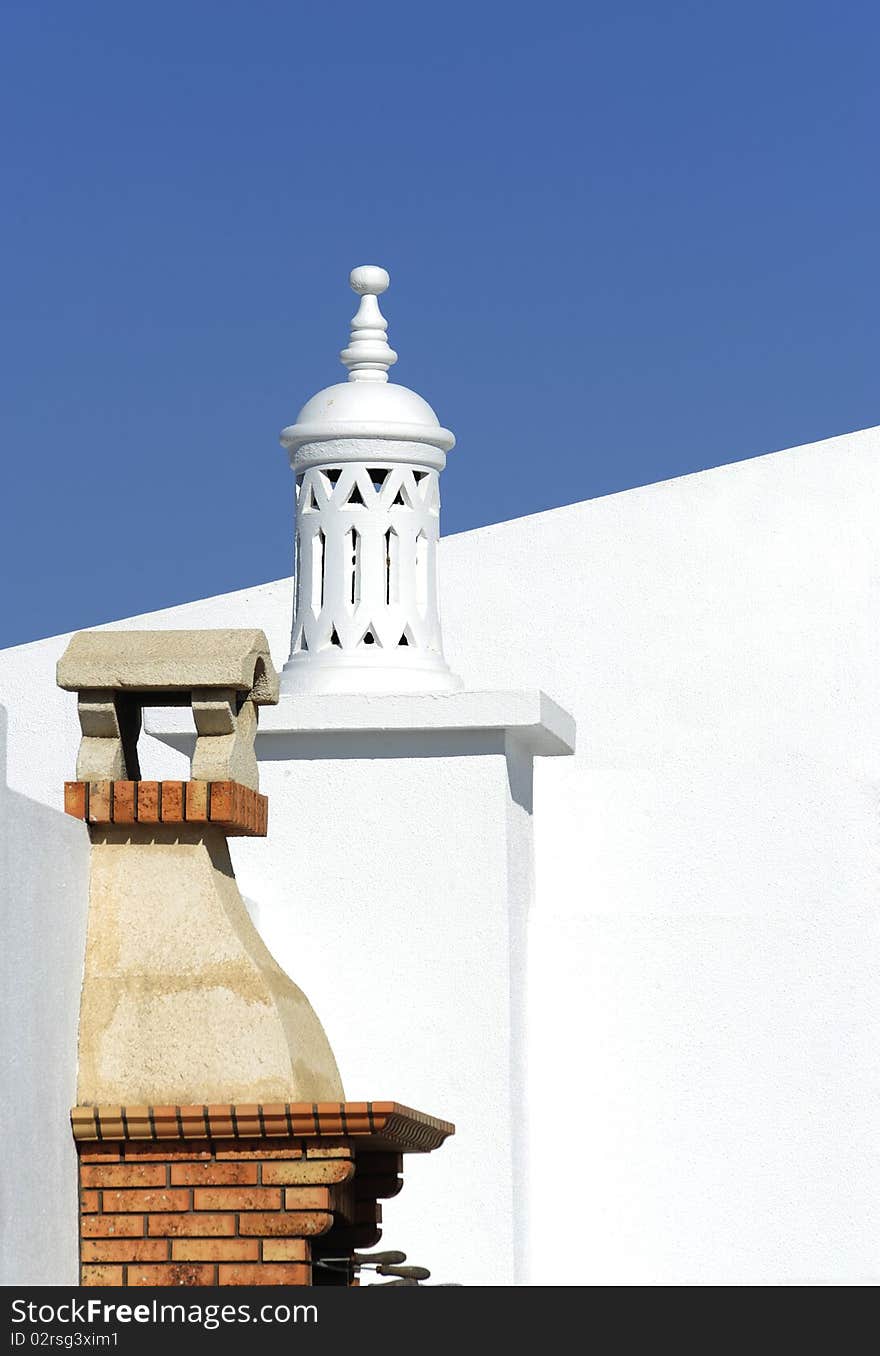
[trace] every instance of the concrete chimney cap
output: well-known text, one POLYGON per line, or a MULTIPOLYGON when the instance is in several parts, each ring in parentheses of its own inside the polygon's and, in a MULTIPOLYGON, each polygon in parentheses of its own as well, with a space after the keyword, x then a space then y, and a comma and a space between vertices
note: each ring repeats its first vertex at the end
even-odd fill
POLYGON ((279 697, 279 679, 262 629, 214 629, 196 630, 122 631, 118 630, 86 631, 73 635, 57 666, 57 685, 68 691, 106 690, 147 692, 154 691, 187 691, 210 688, 230 689, 247 693, 256 705, 275 704, 279 697))

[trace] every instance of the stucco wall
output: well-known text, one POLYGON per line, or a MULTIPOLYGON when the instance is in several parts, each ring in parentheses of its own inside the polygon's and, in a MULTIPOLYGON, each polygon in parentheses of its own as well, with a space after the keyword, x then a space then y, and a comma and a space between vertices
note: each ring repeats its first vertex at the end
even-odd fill
POLYGON ((85 826, 6 788, 3 766, 5 751, 5 711, 0 707, 0 1038, 0 1138, 5 1150, 0 1186, 0 1285, 68 1285, 77 1283, 77 1165, 68 1120, 76 1089, 76 1044, 88 891, 88 840, 85 826))
MULTIPOLYGON (((440 546, 446 655, 471 687, 540 686, 573 712, 578 722, 578 755, 536 764, 537 900, 530 927, 529 1116, 532 1125, 530 1274, 535 1283, 787 1283, 878 1279, 880 1094, 875 1074, 880 1012, 877 811, 880 794, 880 743, 877 717, 880 431, 872 430, 445 539, 440 546)), ((387 1092, 427 1086, 420 1049, 395 1035, 411 1028, 418 994, 395 980, 408 967, 414 919, 394 893, 371 910, 371 927, 389 946, 380 1005, 341 936, 337 974, 327 977, 325 919, 307 903, 327 888, 326 872, 357 890, 357 861, 345 856, 352 837, 340 824, 339 854, 329 866, 308 853, 309 829, 294 831, 311 802, 273 789, 274 832, 290 841, 291 903, 281 899, 255 843, 234 846, 242 887, 257 903, 262 923, 333 1031, 333 984, 364 985, 360 1032, 365 1069, 388 1068, 387 1092)), ((10 785, 56 807, 76 753, 73 703, 52 689, 52 666, 65 637, 0 654, 0 699, 10 707, 10 785)), ((286 657, 291 586, 284 581, 150 616, 150 626, 249 625, 266 629, 277 663, 286 657)), ((488 1066, 474 1021, 477 978, 469 975, 451 1001, 447 1071, 463 1060, 472 1086, 488 1066)), ((433 1179, 431 1159, 417 1165, 410 1188, 386 1206, 387 1238, 405 1242, 409 1210, 424 1210, 433 1179)), ((427 1262, 455 1280, 458 1238, 438 1236, 427 1262)), ((459 882, 483 870, 483 848, 465 835, 459 882)), ((156 746, 149 755, 155 775, 173 775, 179 756, 156 746)), ((392 838, 403 802, 386 789, 382 802, 392 838)), ((359 1072, 343 1062, 349 1092, 360 1090, 359 1072)), ((427 1091, 425 1109, 453 1114, 427 1091)), ((448 813, 439 778, 435 813, 448 813)))

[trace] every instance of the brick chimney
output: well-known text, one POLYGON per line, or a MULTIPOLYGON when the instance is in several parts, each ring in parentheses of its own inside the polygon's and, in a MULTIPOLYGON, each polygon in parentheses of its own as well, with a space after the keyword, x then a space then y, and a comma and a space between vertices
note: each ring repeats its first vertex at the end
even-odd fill
POLYGON ((77 693, 82 736, 76 780, 65 784, 65 808, 87 824, 92 846, 89 911, 79 1033, 77 1103, 71 1114, 80 1175, 81 1282, 84 1286, 353 1284, 352 1253, 379 1241, 382 1199, 400 1191, 403 1154, 433 1150, 454 1130, 452 1125, 389 1101, 347 1103, 331 1046, 305 995, 276 964, 249 918, 236 883, 226 839, 232 834, 266 835, 268 800, 260 794, 254 744, 260 706, 278 701, 278 679, 262 631, 80 632, 57 666, 59 686, 77 693), (141 781, 136 749, 142 709, 149 705, 191 705, 197 734, 190 781, 141 781))

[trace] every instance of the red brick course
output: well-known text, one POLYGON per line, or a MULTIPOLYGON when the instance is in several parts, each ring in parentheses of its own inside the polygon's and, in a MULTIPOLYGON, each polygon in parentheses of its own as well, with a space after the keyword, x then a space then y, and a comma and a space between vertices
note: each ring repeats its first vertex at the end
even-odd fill
POLYGON ((85 1286, 309 1285, 311 1281, 311 1240, 329 1232, 335 1223, 330 1194, 334 1184, 348 1180, 354 1172, 354 1150, 335 1141, 330 1147, 331 1159, 307 1158, 301 1139, 273 1140, 265 1163, 259 1149, 243 1149, 244 1157, 230 1158, 236 1151, 235 1142, 159 1138, 159 1107, 151 1116, 158 1137, 154 1141, 79 1142, 81 1215, 81 1283, 85 1286))
MULTIPOLYGON (((339 1258, 379 1241, 381 1212, 376 1198, 394 1195, 400 1187, 401 1148, 433 1149, 454 1127, 391 1103, 350 1103, 173 1107, 75 1108, 71 1118, 80 1161, 81 1283, 85 1286, 311 1285, 312 1263, 323 1256, 339 1258)), ((314 1274, 322 1285, 346 1283, 345 1272, 321 1270, 314 1274)))
POLYGON ((268 798, 256 791, 237 782, 225 781, 207 782, 107 780, 65 782, 64 799, 65 812, 92 825, 124 824, 212 824, 231 836, 266 836, 268 823, 268 798))

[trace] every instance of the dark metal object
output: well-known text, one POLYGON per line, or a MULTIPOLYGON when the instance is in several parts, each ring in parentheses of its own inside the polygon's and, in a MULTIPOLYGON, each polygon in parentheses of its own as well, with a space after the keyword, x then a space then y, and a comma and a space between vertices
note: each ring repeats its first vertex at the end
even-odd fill
POLYGON ((404 1263, 406 1259, 406 1254, 399 1251, 385 1251, 374 1253, 353 1253, 350 1260, 354 1266, 393 1265, 404 1263))

